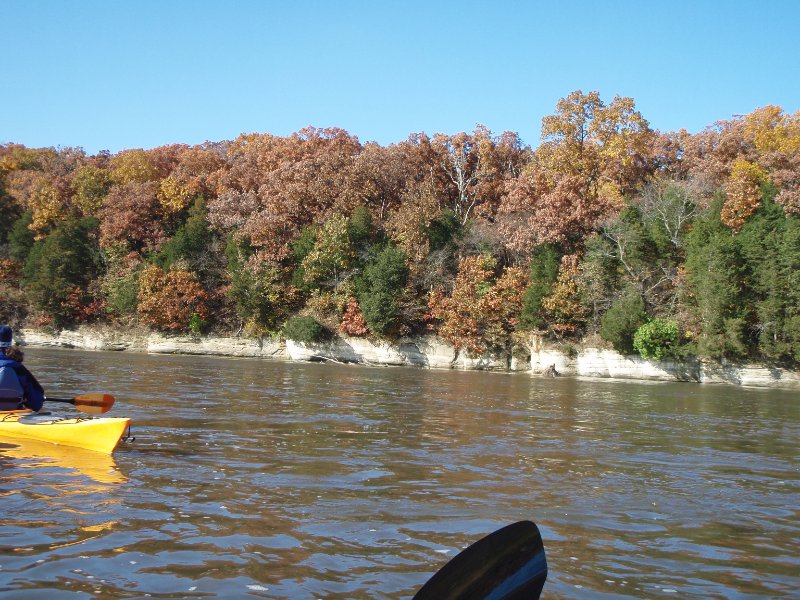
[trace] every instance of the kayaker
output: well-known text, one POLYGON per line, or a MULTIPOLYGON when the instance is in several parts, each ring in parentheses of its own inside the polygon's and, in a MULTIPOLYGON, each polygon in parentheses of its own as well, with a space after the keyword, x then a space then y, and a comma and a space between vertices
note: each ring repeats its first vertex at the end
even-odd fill
POLYGON ((7 325, 0 325, 0 406, 7 409, 15 402, 19 404, 21 398, 21 406, 36 411, 42 408, 45 396, 43 388, 36 379, 21 362, 23 355, 21 351, 13 347, 13 330, 7 325))

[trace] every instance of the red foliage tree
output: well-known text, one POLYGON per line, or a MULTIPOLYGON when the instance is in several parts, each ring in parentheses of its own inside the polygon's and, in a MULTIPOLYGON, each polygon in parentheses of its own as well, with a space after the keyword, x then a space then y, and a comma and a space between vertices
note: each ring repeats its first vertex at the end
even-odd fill
POLYGON ((166 238, 161 223, 161 207, 157 196, 158 184, 152 181, 144 183, 133 182, 113 187, 100 214, 100 247, 121 246, 132 252, 142 252, 156 250, 166 238))
POLYGON ((368 334, 369 330, 362 314, 356 298, 350 297, 348 301, 339 329, 342 332, 354 336, 364 336, 368 334))
POLYGON ((354 161, 361 147, 356 138, 339 129, 321 129, 307 128, 287 138, 280 138, 269 135, 254 135, 240 136, 229 149, 230 170, 223 180, 228 190, 209 205, 209 220, 220 229, 239 226, 238 235, 245 238, 270 261, 281 261, 291 256, 291 243, 305 225, 322 220, 327 215, 337 212, 348 215, 361 201, 351 185, 354 161), (243 202, 248 210, 241 210, 243 202))

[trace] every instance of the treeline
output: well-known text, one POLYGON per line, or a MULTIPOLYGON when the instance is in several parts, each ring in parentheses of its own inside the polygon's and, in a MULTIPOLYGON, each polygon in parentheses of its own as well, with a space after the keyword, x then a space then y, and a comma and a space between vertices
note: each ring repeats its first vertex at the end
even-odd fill
POLYGON ((712 126, 698 134, 655 132, 628 97, 605 102, 596 94, 576 91, 559 102, 553 115, 543 118, 541 145, 531 150, 512 132, 496 135, 480 125, 472 133, 415 135, 387 147, 360 141, 341 129, 305 129, 287 137, 248 133, 232 141, 88 155, 79 148, 34 149, 11 143, 0 147, 0 320, 17 325, 60 328, 98 321, 121 327, 142 325, 163 331, 277 333, 308 342, 336 333, 389 338, 431 331, 470 353, 510 352, 529 331, 567 342, 598 336, 620 351, 655 358, 686 355, 766 360, 775 364, 797 365, 800 353, 800 116, 772 106, 712 126))

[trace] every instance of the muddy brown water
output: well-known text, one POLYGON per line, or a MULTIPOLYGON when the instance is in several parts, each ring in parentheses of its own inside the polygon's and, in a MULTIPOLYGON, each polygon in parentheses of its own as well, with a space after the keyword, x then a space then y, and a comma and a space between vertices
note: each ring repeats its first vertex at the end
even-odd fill
MULTIPOLYGON (((0 594, 4 598, 407 598, 458 550, 505 524, 528 518, 540 525, 550 569, 542 598, 771 598, 800 596, 800 393, 715 386, 532 378, 526 375, 296 363, 247 359, 132 354, 27 348, 25 361, 53 397, 103 391, 118 398, 111 415, 131 416, 135 437, 108 457, 89 452, 0 439, 0 594)), ((50 410, 65 414, 70 408, 53 405, 50 410)))

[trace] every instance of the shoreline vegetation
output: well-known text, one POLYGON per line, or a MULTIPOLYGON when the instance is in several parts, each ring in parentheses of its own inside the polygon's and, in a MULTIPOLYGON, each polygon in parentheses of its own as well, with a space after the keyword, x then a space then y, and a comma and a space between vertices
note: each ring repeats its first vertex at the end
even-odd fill
MULTIPOLYGON (((194 146, 177 144, 88 155, 80 148, 30 148, 14 143, 0 144, 0 321, 19 331, 153 331, 143 339, 185 340, 183 348, 213 346, 212 340, 255 340, 237 344, 264 348, 283 338, 274 353, 336 361, 436 365, 575 373, 662 375, 697 381, 750 381, 756 365, 765 365, 757 380, 781 381, 800 368, 800 115, 769 105, 693 133, 654 131, 629 97, 604 101, 598 93, 577 91, 558 101, 554 114, 543 117, 541 144, 530 148, 513 132, 493 133, 479 124, 471 133, 416 133, 393 145, 364 142, 342 129, 309 127, 284 137, 259 132, 194 146)), ((150 343, 120 337, 110 345, 150 348, 150 343)))
POLYGON ((654 361, 635 356, 624 356, 611 349, 586 347, 581 349, 546 346, 538 336, 531 337, 525 347, 518 347, 515 355, 470 357, 439 338, 432 336, 409 337, 394 343, 372 341, 357 337, 339 336, 322 343, 307 343, 271 338, 181 335, 142 331, 132 333, 103 328, 84 327, 53 333, 29 329, 19 331, 19 339, 26 346, 66 348, 93 351, 124 351, 157 354, 181 354, 296 361, 327 362, 373 366, 400 366, 435 369, 479 370, 515 373, 544 377, 575 377, 639 381, 690 382, 706 384, 728 384, 752 387, 800 389, 800 373, 759 364, 704 361, 693 359, 654 361))

